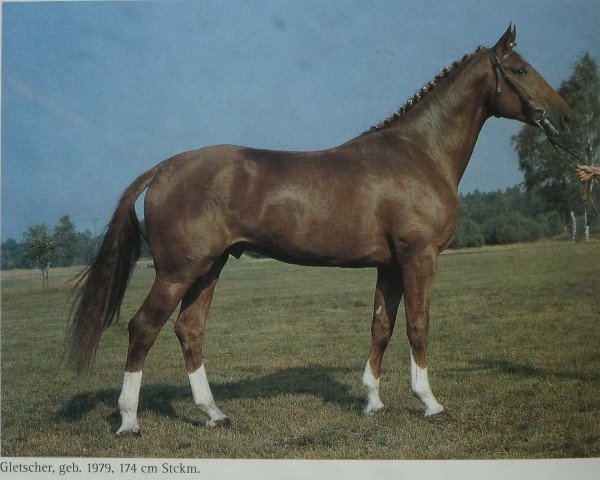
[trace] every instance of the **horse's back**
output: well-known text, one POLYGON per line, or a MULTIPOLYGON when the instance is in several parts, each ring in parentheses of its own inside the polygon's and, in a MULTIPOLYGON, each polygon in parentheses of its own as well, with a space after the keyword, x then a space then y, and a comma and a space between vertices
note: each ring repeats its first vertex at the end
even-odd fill
POLYGON ((148 189, 145 200, 145 216, 151 245, 157 251, 165 245, 177 246, 178 252, 163 252, 170 257, 195 258, 222 254, 224 248, 236 244, 242 244, 271 256, 295 263, 353 265, 385 262, 389 256, 389 248, 376 216, 379 185, 369 183, 365 176, 364 164, 351 156, 335 149, 315 152, 285 152, 221 145, 176 155, 162 164, 148 189))

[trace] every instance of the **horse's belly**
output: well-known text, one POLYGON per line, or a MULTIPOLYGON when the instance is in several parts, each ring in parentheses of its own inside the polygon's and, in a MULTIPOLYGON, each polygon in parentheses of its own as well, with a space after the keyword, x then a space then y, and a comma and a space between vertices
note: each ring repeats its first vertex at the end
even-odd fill
POLYGON ((286 187, 274 189, 266 193, 248 209, 248 203, 240 204, 231 213, 235 218, 240 237, 254 249, 264 254, 286 262, 307 265, 356 266, 373 266, 388 262, 391 257, 389 246, 373 213, 373 206, 355 195, 354 197, 347 195, 342 198, 325 189, 306 189, 286 187))
POLYGON ((272 225, 257 232, 244 240, 250 249, 285 262, 303 265, 314 265, 348 267, 363 267, 376 266, 388 263, 391 259, 391 254, 389 246, 385 239, 374 233, 370 234, 362 233, 345 228, 340 228, 334 224, 302 228, 285 224, 272 225))

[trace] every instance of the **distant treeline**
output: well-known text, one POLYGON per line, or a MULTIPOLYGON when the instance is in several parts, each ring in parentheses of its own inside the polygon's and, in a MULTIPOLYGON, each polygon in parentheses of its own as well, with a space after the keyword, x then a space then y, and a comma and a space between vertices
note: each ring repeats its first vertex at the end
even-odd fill
POLYGON ((51 267, 66 267, 76 265, 85 265, 93 258, 98 240, 90 231, 78 232, 71 220, 69 215, 63 215, 56 226, 50 231, 44 224, 29 227, 23 235, 25 241, 19 242, 11 238, 1 243, 1 266, 2 270, 18 268, 40 268, 40 262, 49 263, 51 267))
MULTIPOLYGON (((88 230, 78 232, 69 215, 63 215, 52 229, 48 229, 45 224, 30 226, 23 235, 24 240, 20 242, 10 238, 2 242, 0 266, 2 270, 37 268, 41 267, 40 263, 49 263, 50 267, 66 267, 89 264, 93 258, 97 248, 102 241, 103 235, 95 236, 88 230)), ((149 245, 142 239, 141 257, 151 257, 149 245)))
POLYGON ((503 191, 485 192, 475 191, 460 197, 459 213, 455 235, 450 248, 461 248, 535 241, 544 238, 549 238, 565 234, 566 230, 565 219, 552 212, 548 212, 542 201, 518 186, 514 186, 503 191))
MULTIPOLYGON (((564 235, 568 239, 565 220, 556 214, 547 212, 540 201, 520 187, 516 186, 505 190, 485 193, 477 191, 460 196, 459 214, 455 236, 449 248, 462 248, 532 241, 564 235)), ((63 267, 88 264, 93 257, 95 250, 102 240, 102 236, 95 237, 90 231, 77 232, 69 216, 65 214, 51 232, 47 230, 47 235, 53 245, 50 263, 52 267, 63 267)), ((19 242, 9 239, 1 243, 1 266, 3 270, 18 268, 32 268, 37 266, 26 253, 27 241, 19 242)), ((151 253, 148 244, 143 240, 141 253, 142 257, 150 257, 151 253)), ((39 225, 30 228, 24 235, 28 239, 32 236, 27 234, 47 227, 39 225)))

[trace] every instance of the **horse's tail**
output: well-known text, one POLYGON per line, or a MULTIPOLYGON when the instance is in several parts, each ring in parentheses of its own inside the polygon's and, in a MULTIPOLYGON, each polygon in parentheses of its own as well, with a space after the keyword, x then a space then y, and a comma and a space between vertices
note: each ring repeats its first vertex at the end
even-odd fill
POLYGON ((126 189, 118 203, 95 258, 83 273, 75 288, 75 298, 70 312, 66 338, 66 357, 78 373, 87 370, 93 359, 103 331, 118 320, 120 307, 136 261, 139 257, 142 233, 136 214, 135 207, 136 200, 147 187, 156 174, 158 165, 140 176, 126 189))

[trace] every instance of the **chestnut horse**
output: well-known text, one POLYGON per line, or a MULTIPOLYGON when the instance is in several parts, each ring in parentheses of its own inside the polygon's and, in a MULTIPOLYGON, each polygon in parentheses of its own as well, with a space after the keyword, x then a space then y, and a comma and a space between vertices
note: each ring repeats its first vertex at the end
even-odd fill
POLYGON ((373 267, 377 269, 372 326, 372 344, 361 381, 367 396, 366 415, 383 409, 379 393, 382 358, 393 331, 400 300, 404 297, 411 366, 411 389, 424 405, 426 416, 443 411, 430 389, 426 359, 430 300, 438 256, 453 238, 457 214, 458 186, 484 122, 493 115, 539 125, 550 136, 557 136, 568 123, 567 104, 514 49, 516 32, 511 25, 493 48, 480 48, 445 69, 418 92, 401 109, 376 127, 337 147, 315 152, 284 152, 225 145, 209 147, 176 155, 140 175, 125 191, 108 226, 104 239, 80 286, 68 332, 68 356, 78 370, 85 370, 93 359, 102 331, 115 321, 140 248, 141 231, 135 212, 135 200, 147 189, 144 203, 146 228, 156 271, 155 280, 143 304, 129 322, 129 343, 122 389, 118 402, 123 422, 117 434, 138 433, 137 408, 144 361, 160 330, 180 302, 181 306, 174 328, 182 348, 194 400, 207 417, 208 426, 224 426, 230 422, 215 403, 210 390, 201 353, 206 320, 218 277, 230 254, 238 258, 247 249, 286 262, 308 266, 373 267))

